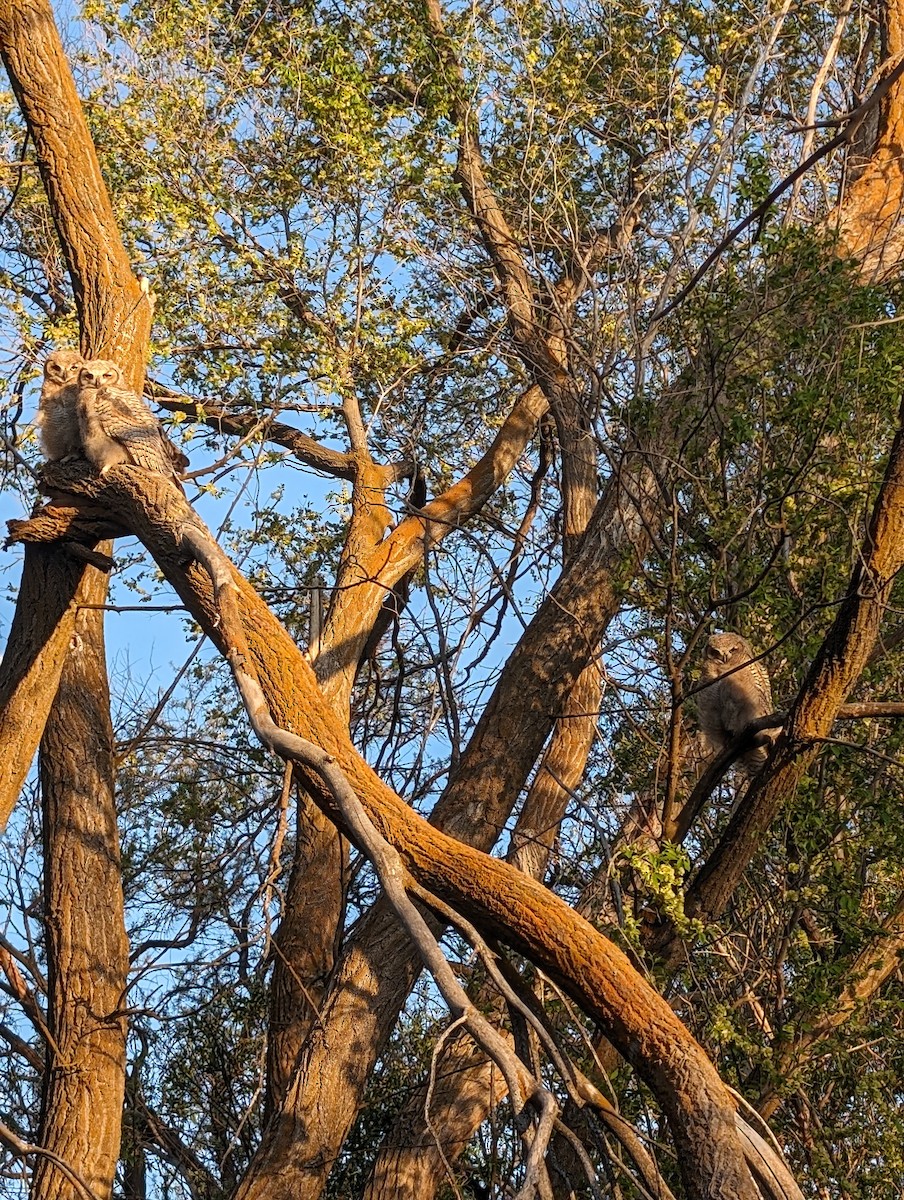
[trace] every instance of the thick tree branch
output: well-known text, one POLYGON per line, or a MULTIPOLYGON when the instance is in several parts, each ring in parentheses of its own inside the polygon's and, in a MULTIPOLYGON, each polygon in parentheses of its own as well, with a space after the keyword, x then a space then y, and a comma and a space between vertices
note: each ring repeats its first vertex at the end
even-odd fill
POLYGON ((471 1001, 456 978, 421 913, 411 901, 406 890, 407 875, 398 852, 380 835, 335 759, 314 744, 274 724, 258 680, 248 673, 253 660, 244 635, 235 599, 231 564, 213 540, 194 528, 183 530, 183 540, 209 573, 220 612, 223 636, 229 648, 226 655, 254 732, 266 747, 286 760, 316 773, 329 791, 348 834, 373 864, 387 899, 434 980, 456 1023, 461 1021, 473 1039, 499 1067, 505 1077, 517 1116, 529 1100, 539 1108, 540 1120, 536 1136, 530 1141, 524 1181, 514 1200, 532 1200, 538 1190, 544 1158, 557 1109, 551 1095, 529 1073, 507 1042, 471 1001))
MULTIPOLYGON (((259 414, 234 412, 207 400, 201 401, 181 394, 153 381, 146 381, 144 391, 146 396, 166 411, 183 414, 218 433, 239 437, 245 436, 261 419, 259 414)), ((353 456, 330 448, 283 422, 268 420, 263 431, 265 440, 288 450, 300 462, 315 470, 336 478, 354 481, 356 470, 353 456)), ((396 467, 386 467, 387 482, 392 482, 400 476, 396 467)))
POLYGON ((25 563, 14 617, 0 667, 0 743, 5 748, 0 760, 0 830, 4 827, 20 793, 37 749, 74 633, 78 604, 96 596, 91 580, 97 569, 73 562, 60 548, 35 545, 26 548, 25 563))
POLYGON ((382 541, 377 544, 355 564, 354 576, 346 581, 353 585, 335 595, 321 638, 321 646, 316 665, 317 678, 328 697, 344 711, 348 704, 355 673, 368 636, 389 591, 423 560, 425 553, 478 512, 508 476, 533 435, 539 420, 548 407, 540 388, 531 388, 521 396, 481 459, 459 481, 402 522, 382 541))
POLYGON ((132 386, 140 386, 151 321, 151 306, 129 264, 92 141, 48 0, 2 0, 0 7, 0 54, 33 141, 39 168, 70 275, 81 324, 82 353, 87 357, 109 357, 121 364, 132 386))
POLYGON ((874 94, 879 99, 879 115, 876 138, 865 163, 849 154, 848 166, 853 179, 844 190, 841 200, 828 222, 830 228, 837 227, 840 250, 857 262, 862 277, 867 280, 881 280, 899 275, 904 243, 904 226, 901 219, 904 208, 904 167, 901 152, 904 136, 904 5, 901 0, 882 0, 879 11, 889 63, 896 65, 880 82, 874 94))
MULTIPOLYGON (((604 1027, 611 1041, 646 1081, 665 1109, 678 1146, 689 1196, 757 1198, 737 1139, 733 1106, 711 1064, 663 1000, 639 977, 623 954, 547 890, 508 865, 474 851, 431 828, 380 781, 352 748, 345 729, 319 694, 310 669, 287 634, 241 576, 233 570, 237 609, 248 642, 248 655, 278 727, 292 729, 336 760, 378 831, 399 852, 408 871, 425 888, 463 913, 484 933, 513 945, 559 982, 604 1027)), ((101 479, 73 466, 53 470, 54 484, 110 505, 148 549, 198 621, 225 654, 228 649, 206 571, 185 564, 181 530, 199 524, 183 498, 169 484, 129 467, 118 467, 101 479)), ((342 828, 344 819, 316 776, 306 780, 313 797, 342 828)), ((25 538, 41 529, 41 521, 19 525, 16 534, 25 538)))

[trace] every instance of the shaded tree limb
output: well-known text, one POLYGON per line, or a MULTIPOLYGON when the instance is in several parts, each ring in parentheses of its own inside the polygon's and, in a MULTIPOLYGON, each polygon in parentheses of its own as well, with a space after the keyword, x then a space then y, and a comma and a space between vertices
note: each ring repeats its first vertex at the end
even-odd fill
MULTIPOLYGON (((791 708, 784 728, 766 764, 751 782, 715 848, 687 891, 686 908, 689 916, 712 921, 720 916, 770 825, 819 751, 819 739, 827 737, 843 703, 857 682, 874 648, 896 576, 904 565, 904 403, 898 414, 898 428, 861 552, 844 599, 791 708)), ((659 949, 675 950, 674 933, 666 933, 659 949)))
POLYGON ((5 748, 0 760, 0 828, 4 827, 18 798, 35 755, 75 631, 78 605, 96 594, 87 582, 94 568, 73 561, 57 548, 33 545, 26 548, 22 579, 13 619, 0 668, 0 743, 5 748))
POLYGON ((129 1101, 143 1134, 152 1144, 151 1149, 176 1168, 187 1183, 193 1196, 209 1198, 218 1196, 222 1190, 216 1178, 210 1173, 176 1131, 162 1121, 158 1115, 136 1094, 131 1094, 129 1101))
MULTIPOLYGON (((230 411, 224 406, 208 400, 199 400, 184 395, 154 381, 147 380, 143 394, 166 411, 184 414, 217 433, 240 437, 245 436, 260 420, 259 414, 230 411)), ((264 434, 266 440, 286 449, 300 462, 319 472, 351 482, 355 479, 356 469, 352 454, 334 450, 284 422, 274 420, 267 422, 264 434)), ((384 468, 389 482, 400 478, 398 466, 384 468)))
POLYGON ((793 1080, 812 1056, 816 1048, 868 1003, 899 968, 904 958, 904 895, 901 895, 879 930, 856 956, 845 974, 848 981, 833 999, 819 1010, 802 1014, 794 1020, 791 1038, 775 1047, 773 1074, 776 1081, 762 1089, 757 1104, 758 1111, 767 1119, 777 1110, 788 1091, 789 1081, 793 1080))

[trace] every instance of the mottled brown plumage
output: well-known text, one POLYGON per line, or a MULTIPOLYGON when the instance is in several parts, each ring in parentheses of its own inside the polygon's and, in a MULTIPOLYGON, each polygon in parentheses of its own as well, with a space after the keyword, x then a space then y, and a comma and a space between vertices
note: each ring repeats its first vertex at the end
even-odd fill
POLYGON ((40 431, 40 441, 42 452, 48 461, 54 462, 78 455, 82 452, 77 410, 78 388, 77 380, 83 361, 80 354, 73 350, 58 350, 50 354, 45 364, 36 422, 40 431))
POLYGON ((109 360, 92 360, 82 365, 78 378, 78 418, 85 455, 102 474, 118 464, 128 463, 170 478, 181 488, 176 472, 188 466, 188 460, 168 439, 159 422, 139 395, 122 385, 122 373, 116 364, 109 360))
MULTIPOLYGON (((752 661, 756 654, 747 640, 733 632, 713 635, 707 643, 700 683, 705 685, 696 697, 701 729, 713 750, 718 754, 755 719, 771 714, 774 710, 769 677, 761 663, 752 661)), ((740 762, 748 776, 755 774, 767 757, 768 748, 763 745, 750 750, 741 757, 740 762)), ((760 738, 772 741, 777 731, 763 731, 760 738)))

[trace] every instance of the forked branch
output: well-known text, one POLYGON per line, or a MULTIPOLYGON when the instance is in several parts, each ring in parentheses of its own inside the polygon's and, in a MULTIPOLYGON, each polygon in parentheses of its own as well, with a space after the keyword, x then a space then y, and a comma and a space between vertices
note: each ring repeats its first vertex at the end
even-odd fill
MULTIPOLYGON (((758 1194, 746 1164, 736 1127, 735 1105, 711 1063, 666 1002, 639 975, 625 955, 556 896, 509 865, 474 850, 430 827, 381 781, 354 750, 344 726, 318 691, 310 668, 288 634, 242 576, 230 566, 232 585, 226 604, 234 603, 245 636, 248 656, 273 723, 306 739, 337 763, 377 831, 400 853, 405 868, 417 882, 471 920, 483 934, 514 947, 557 981, 605 1031, 607 1036, 653 1091, 666 1114, 675 1138, 687 1193, 694 1200, 732 1195, 741 1200, 757 1200, 758 1194)), ((197 620, 225 655, 231 650, 207 571, 186 559, 185 529, 204 527, 176 489, 128 466, 116 467, 103 478, 72 463, 45 473, 67 495, 105 505, 144 543, 197 620)), ((53 540, 72 527, 58 508, 15 526, 18 539, 53 540)), ((313 799, 345 833, 355 836, 321 776, 309 769, 301 769, 313 799)))

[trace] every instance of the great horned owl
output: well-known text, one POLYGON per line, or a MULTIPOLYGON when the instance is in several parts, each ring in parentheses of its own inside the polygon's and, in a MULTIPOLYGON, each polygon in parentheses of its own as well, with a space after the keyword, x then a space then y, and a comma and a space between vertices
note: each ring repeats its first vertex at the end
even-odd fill
MULTIPOLYGON (((701 688, 696 698, 701 729, 715 753, 719 753, 754 720, 774 712, 769 676, 761 663, 753 661, 755 652, 747 640, 733 632, 713 635, 707 644, 700 680, 701 688)), ((756 773, 767 757, 768 747, 760 745, 741 755, 740 763, 748 777, 756 773)), ((776 731, 764 731, 760 736, 770 742, 774 739, 776 731)))
POLYGON ((73 350, 57 350, 50 354, 44 366, 44 377, 38 405, 37 424, 40 430, 40 441, 43 454, 48 461, 55 462, 81 453, 82 448, 77 413, 78 377, 83 361, 80 354, 73 350))
POLYGON ((176 472, 188 466, 188 460, 166 436, 159 422, 139 395, 122 385, 122 373, 114 361, 98 359, 83 364, 78 376, 78 418, 85 455, 103 475, 116 464, 127 463, 167 476, 181 488, 176 472))

